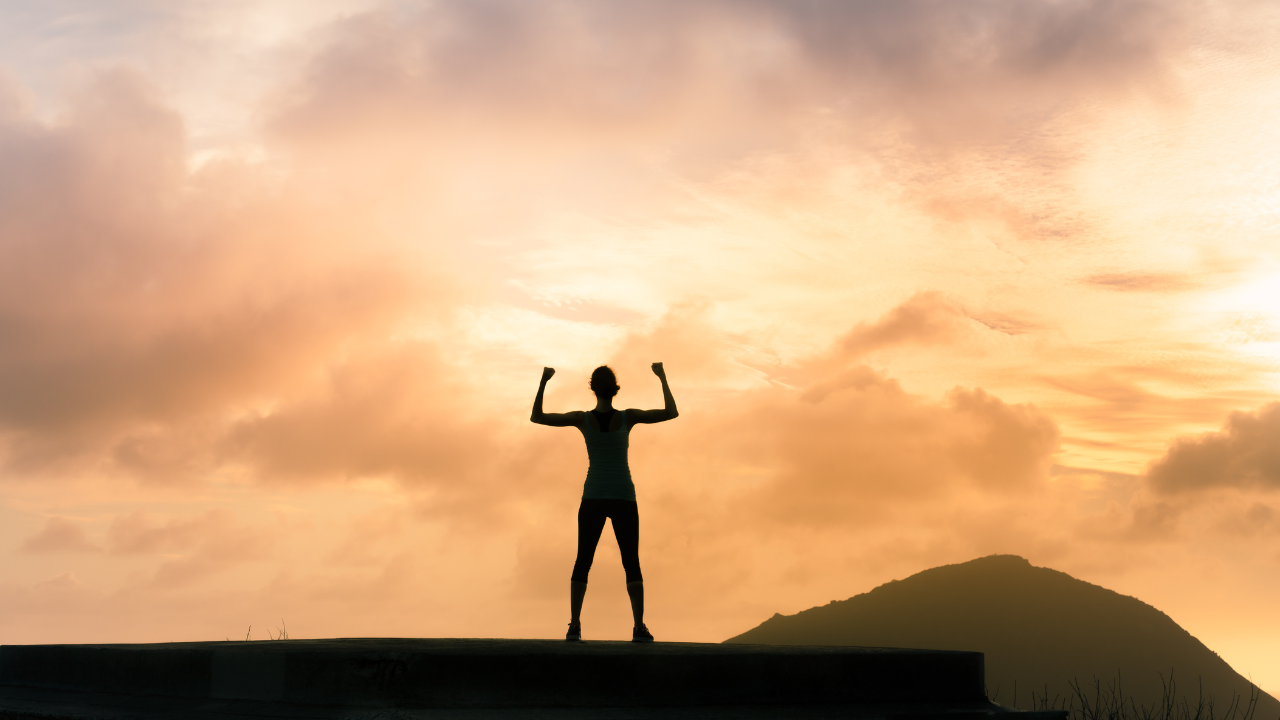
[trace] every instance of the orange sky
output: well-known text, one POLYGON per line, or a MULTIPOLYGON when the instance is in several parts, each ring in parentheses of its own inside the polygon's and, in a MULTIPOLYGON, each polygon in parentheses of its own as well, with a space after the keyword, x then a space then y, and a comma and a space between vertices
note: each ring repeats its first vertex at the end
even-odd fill
MULTIPOLYGON (((556 366, 547 410, 588 408, 587 375, 603 361, 619 370, 621 407, 661 406, 649 362, 665 362, 682 417, 632 434, 650 622, 660 640, 720 641, 770 617, 847 597, 932 566, 1010 552, 1154 604, 1270 692, 1280 692, 1280 373, 1280 10, 1266 2, 598 2, 301 2, 195 4, 68 2, 0 8, 0 643, 224 639, 287 625, 292 637, 383 635, 559 637, 586 457, 579 434, 526 421, 542 365, 556 366)), ((583 619, 588 637, 625 637, 629 618, 617 548, 602 542, 583 619)))

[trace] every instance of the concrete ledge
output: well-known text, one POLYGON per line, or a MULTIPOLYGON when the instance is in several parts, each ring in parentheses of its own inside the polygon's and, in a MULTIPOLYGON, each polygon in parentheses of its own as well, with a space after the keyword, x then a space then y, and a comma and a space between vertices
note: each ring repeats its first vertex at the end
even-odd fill
POLYGON ((944 712, 952 720, 1006 710, 986 701, 981 653, 870 648, 603 642, 574 643, 534 640, 346 639, 113 645, 0 646, 0 717, 396 717, 442 717, 440 710, 450 710, 449 717, 638 717, 814 717, 898 717, 902 720, 924 720, 944 712), (394 709, 391 714, 356 710, 394 709))

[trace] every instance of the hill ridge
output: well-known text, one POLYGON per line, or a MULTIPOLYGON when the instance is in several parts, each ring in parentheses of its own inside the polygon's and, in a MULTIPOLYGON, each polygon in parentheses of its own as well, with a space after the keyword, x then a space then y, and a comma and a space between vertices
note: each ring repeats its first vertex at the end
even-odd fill
MULTIPOLYGON (((1164 677, 1194 688, 1202 680, 1206 695, 1225 703, 1234 693, 1247 697, 1252 684, 1212 650, 1164 612, 1145 602, 1051 568, 1035 566, 1019 555, 993 554, 964 562, 933 567, 905 578, 891 580, 863 593, 788 615, 777 613, 753 629, 725 641, 731 643, 854 645, 983 651, 987 657, 988 688, 1036 687, 1054 697, 1067 698, 1071 692, 1068 682, 1076 678, 1085 683, 1123 678, 1125 692, 1141 704, 1154 704, 1160 697, 1164 677)), ((1258 703, 1259 718, 1280 718, 1280 702, 1263 692, 1258 703)), ((1018 697, 1019 707, 1029 707, 1029 697, 1018 697)), ((991 698, 1012 705, 1012 696, 991 698)))

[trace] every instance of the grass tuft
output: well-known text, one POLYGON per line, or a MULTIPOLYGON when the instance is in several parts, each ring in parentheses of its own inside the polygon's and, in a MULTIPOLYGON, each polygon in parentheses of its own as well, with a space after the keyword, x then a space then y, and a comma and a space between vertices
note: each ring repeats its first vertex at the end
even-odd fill
MULTIPOLYGON (((290 637, 287 627, 282 617, 280 626, 276 628, 274 634, 270 627, 267 631, 270 640, 288 640, 290 637)), ((249 625, 245 636, 244 641, 251 641, 252 625, 249 625)), ((225 640, 230 641, 229 636, 225 640)))
POLYGON ((1159 700, 1149 705, 1141 705, 1125 695, 1120 676, 1105 686, 1095 678, 1091 688, 1080 683, 1078 678, 1069 682, 1072 692, 1069 697, 1055 696, 1049 699, 1047 685, 1044 693, 1032 692, 1032 711, 1067 711, 1069 720, 1253 720, 1261 691, 1256 685, 1250 684, 1250 694, 1248 700, 1235 693, 1224 707, 1216 706, 1214 696, 1205 696, 1201 682, 1196 700, 1192 702, 1184 695, 1179 700, 1176 682, 1171 671, 1167 679, 1161 672, 1162 692, 1159 700))
POLYGON ((282 617, 280 627, 276 629, 274 636, 269 628, 268 633, 271 640, 289 640, 289 635, 284 621, 282 617))

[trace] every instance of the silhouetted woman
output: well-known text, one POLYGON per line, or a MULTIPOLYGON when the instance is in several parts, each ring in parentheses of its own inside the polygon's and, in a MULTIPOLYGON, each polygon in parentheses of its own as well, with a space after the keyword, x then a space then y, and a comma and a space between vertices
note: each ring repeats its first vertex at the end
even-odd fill
POLYGON ((596 396, 596 408, 588 412, 543 413, 543 400, 546 384, 556 371, 545 367, 532 410, 531 422, 558 427, 575 426, 583 433, 589 456, 589 466, 578 516, 578 534, 577 555, 571 578, 571 620, 566 639, 572 641, 581 640, 580 613, 587 586, 587 577, 606 518, 611 520, 622 558, 634 618, 633 642, 652 642, 653 638, 643 623, 644 601, 643 583, 638 555, 638 516, 636 498, 627 459, 629 430, 636 424, 661 422, 678 417, 678 412, 661 363, 652 363, 652 369, 661 381, 665 407, 659 410, 615 410, 612 405, 614 397, 619 390, 615 374, 608 366, 601 366, 592 373, 590 387, 596 396))

